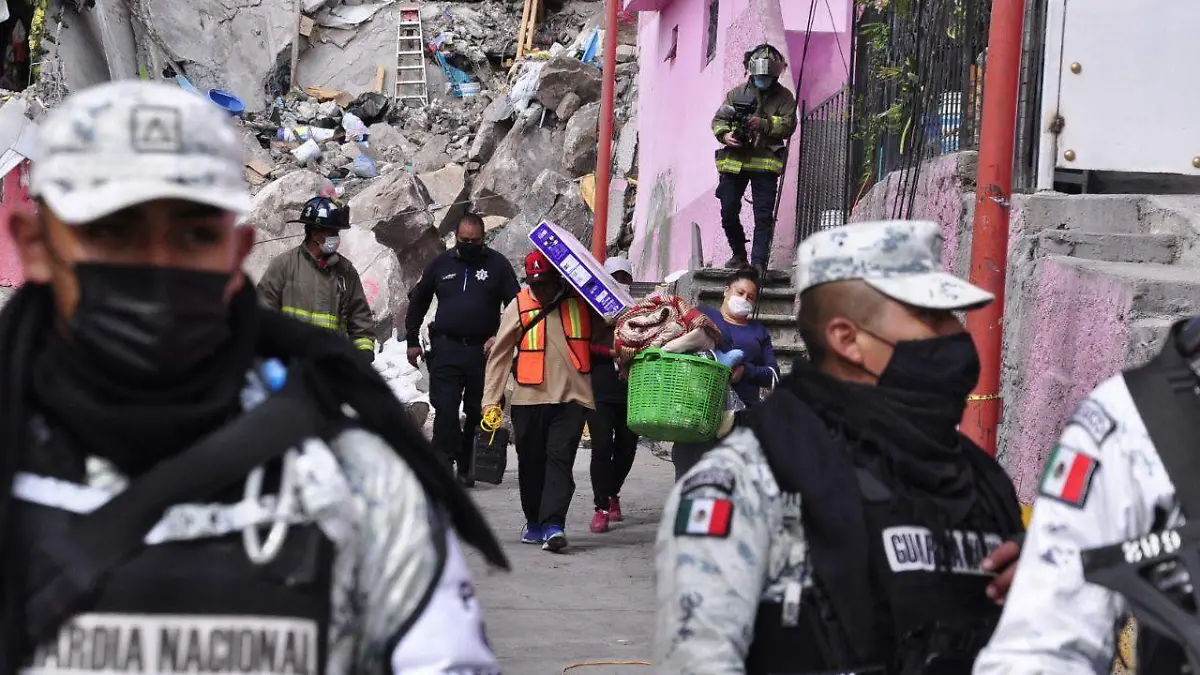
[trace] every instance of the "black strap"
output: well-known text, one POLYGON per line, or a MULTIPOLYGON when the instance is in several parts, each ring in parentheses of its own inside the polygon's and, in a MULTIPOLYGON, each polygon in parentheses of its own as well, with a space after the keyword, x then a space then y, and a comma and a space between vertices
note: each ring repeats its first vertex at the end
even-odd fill
POLYGON ((1200 473, 1200 453, 1195 450, 1196 439, 1200 436, 1200 398, 1196 391, 1198 384, 1197 377, 1180 353, 1176 341, 1178 323, 1159 355, 1143 366, 1127 372, 1124 377, 1131 396, 1165 468, 1174 485, 1179 503, 1184 513, 1192 517, 1200 516, 1200 481, 1196 480, 1200 473))
POLYGON ((518 340, 523 339, 526 334, 531 330, 550 313, 559 308, 567 298, 566 292, 543 308, 531 321, 527 327, 523 325, 520 336, 518 340))
POLYGON ((127 489, 90 514, 73 519, 69 527, 58 536, 47 537, 39 544, 42 556, 56 567, 48 583, 33 592, 26 605, 26 627, 35 645, 45 640, 67 619, 83 607, 110 571, 143 546, 143 539, 169 506, 210 497, 216 492, 244 478, 253 469, 275 458, 305 439, 321 435, 327 429, 326 418, 310 400, 294 396, 276 395, 181 453, 162 462, 134 481, 127 489))

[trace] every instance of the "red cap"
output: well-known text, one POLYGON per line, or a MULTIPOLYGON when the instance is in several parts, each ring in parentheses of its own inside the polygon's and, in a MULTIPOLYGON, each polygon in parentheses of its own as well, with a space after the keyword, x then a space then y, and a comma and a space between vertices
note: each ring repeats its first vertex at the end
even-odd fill
POLYGON ((549 261, 543 253, 539 250, 534 250, 527 255, 525 259, 525 274, 527 280, 538 280, 544 275, 554 270, 549 261))

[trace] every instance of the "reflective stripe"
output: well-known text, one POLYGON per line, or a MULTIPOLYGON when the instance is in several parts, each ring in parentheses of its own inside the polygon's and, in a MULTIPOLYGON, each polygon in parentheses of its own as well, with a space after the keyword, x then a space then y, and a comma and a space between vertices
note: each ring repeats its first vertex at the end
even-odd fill
MULTIPOLYGON (((543 335, 544 321, 539 321, 538 323, 527 330, 523 339, 521 349, 528 351, 544 351, 543 335)), ((541 312, 541 308, 535 308, 524 313, 522 320, 523 325, 528 326, 541 312)))
POLYGON ((567 337, 577 339, 582 338, 584 333, 582 325, 581 308, 577 300, 571 299, 563 304, 567 308, 567 312, 570 328, 567 337))
POLYGON ((336 316, 328 314, 316 313, 294 307, 283 306, 280 311, 285 314, 309 324, 333 330, 344 330, 344 326, 336 316))
POLYGON ((375 346, 374 340, 370 338, 359 338, 354 340, 355 347, 362 350, 374 350, 375 346))
POLYGON ((731 156, 725 156, 717 160, 718 172, 735 174, 744 171, 765 171, 775 173, 781 173, 783 169, 783 163, 775 157, 756 157, 743 161, 731 156))

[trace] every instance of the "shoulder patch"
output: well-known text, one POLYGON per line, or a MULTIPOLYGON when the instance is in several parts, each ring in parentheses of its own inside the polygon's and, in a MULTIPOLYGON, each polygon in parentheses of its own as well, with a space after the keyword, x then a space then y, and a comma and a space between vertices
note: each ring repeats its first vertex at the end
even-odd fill
POLYGON ((1083 428, 1092 438, 1097 445, 1102 444, 1112 433, 1116 428, 1116 422, 1107 412, 1101 404, 1093 399, 1089 398, 1083 401, 1069 420, 1068 424, 1075 424, 1083 428))
POLYGON ((679 504, 675 522, 675 535, 680 536, 691 536, 727 538, 730 532, 733 512, 733 502, 725 499, 682 499, 679 504))
POLYGON ((1073 507, 1081 508, 1085 505, 1091 483, 1100 465, 1099 460, 1080 451, 1059 444, 1048 462, 1040 484, 1040 494, 1073 507))
POLYGON ((681 485, 681 493, 686 494, 695 489, 702 487, 712 487, 731 495, 735 486, 735 478, 733 473, 730 469, 714 467, 705 469, 688 476, 681 485))

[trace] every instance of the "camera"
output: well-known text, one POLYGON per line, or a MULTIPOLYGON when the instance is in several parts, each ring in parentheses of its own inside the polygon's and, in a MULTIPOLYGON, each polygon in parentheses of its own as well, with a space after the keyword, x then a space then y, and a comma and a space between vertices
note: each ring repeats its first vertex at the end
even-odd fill
POLYGON ((722 111, 730 120, 731 133, 732 138, 742 145, 752 145, 755 140, 756 134, 749 126, 749 120, 757 110, 758 103, 757 98, 752 95, 746 96, 740 95, 735 97, 730 103, 722 107, 722 111))

